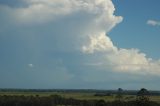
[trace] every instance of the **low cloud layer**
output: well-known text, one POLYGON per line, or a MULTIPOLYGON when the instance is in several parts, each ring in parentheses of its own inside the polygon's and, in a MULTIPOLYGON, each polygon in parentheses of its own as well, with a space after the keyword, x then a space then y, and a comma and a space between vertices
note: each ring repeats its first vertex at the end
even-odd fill
MULTIPOLYGON (((73 84, 77 84, 73 80, 80 83, 85 82, 108 80, 113 81, 115 77, 111 78, 101 78, 101 76, 108 73, 112 76, 117 75, 118 72, 121 77, 119 78, 123 78, 122 73, 128 75, 128 74, 135 75, 148 75, 159 76, 160 70, 160 60, 153 60, 152 58, 148 58, 146 54, 135 48, 127 49, 115 46, 108 34, 118 23, 122 22, 123 18, 122 16, 115 16, 114 14, 115 8, 111 0, 23 0, 22 4, 25 6, 21 7, 14 7, 4 4, 0 6, 0 15, 2 16, 0 19, 1 23, 0 28, 0 38, 4 39, 3 45, 10 44, 8 45, 14 44, 14 50, 12 49, 6 50, 4 45, 0 47, 4 49, 4 53, 14 51, 13 54, 8 54, 14 56, 20 56, 24 58, 14 60, 18 63, 22 61, 23 64, 30 62, 37 66, 33 69, 39 71, 39 73, 33 72, 39 77, 45 75, 46 78, 48 75, 43 73, 49 73, 49 79, 55 80, 59 78, 69 81, 73 84), (23 52, 23 48, 25 48, 26 52, 23 52), (92 72, 86 70, 93 70, 93 74, 92 72), (93 77, 97 75, 99 76, 93 77)), ((149 20, 147 24, 154 25, 160 25, 153 21, 149 20)), ((28 64, 29 67, 33 67, 33 64, 28 64)), ((120 79, 115 79, 117 81, 120 79)))
MULTIPOLYGON (((160 60, 156 61, 151 58, 146 57, 146 54, 141 52, 137 49, 129 49, 119 48, 113 45, 112 41, 110 39, 107 35, 103 34, 104 35, 99 35, 98 38, 90 38, 90 44, 87 46, 83 46, 82 49, 83 52, 89 54, 99 53, 101 54, 99 55, 104 57, 102 61, 100 62, 99 67, 106 67, 106 69, 109 68, 114 71, 130 73, 137 74, 152 74, 156 75, 159 73, 160 69, 160 60)), ((99 63, 98 61, 97 65, 99 63)))

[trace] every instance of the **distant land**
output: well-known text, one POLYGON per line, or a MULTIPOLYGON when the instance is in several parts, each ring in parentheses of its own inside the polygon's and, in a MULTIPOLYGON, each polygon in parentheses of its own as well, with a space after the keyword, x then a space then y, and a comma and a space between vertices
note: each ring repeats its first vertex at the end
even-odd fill
MULTIPOLYGON (((0 88, 0 92, 55 92, 59 93, 57 92, 72 93, 93 93, 108 94, 117 94, 117 90, 108 90, 92 89, 27 89, 11 88, 0 88)), ((123 90, 122 94, 127 95, 137 95, 137 92, 140 90, 123 90)), ((160 96, 160 91, 156 90, 149 90, 150 94, 150 95, 155 96, 160 96)))

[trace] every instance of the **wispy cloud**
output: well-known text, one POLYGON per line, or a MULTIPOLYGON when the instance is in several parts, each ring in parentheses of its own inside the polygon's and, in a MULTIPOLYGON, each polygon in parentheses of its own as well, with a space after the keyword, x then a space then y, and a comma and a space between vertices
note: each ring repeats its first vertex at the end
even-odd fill
POLYGON ((147 23, 148 25, 155 26, 160 26, 160 21, 152 20, 148 20, 147 23))
POLYGON ((35 66, 32 64, 28 64, 28 67, 33 68, 35 66))

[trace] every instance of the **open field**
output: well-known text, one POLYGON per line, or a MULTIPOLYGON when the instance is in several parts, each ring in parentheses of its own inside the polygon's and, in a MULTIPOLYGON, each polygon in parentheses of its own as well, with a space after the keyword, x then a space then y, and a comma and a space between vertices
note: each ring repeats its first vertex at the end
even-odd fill
MULTIPOLYGON (((113 94, 109 96, 95 96, 95 93, 91 92, 93 93, 81 92, 2 92, 1 90, 0 95, 3 96, 1 95, 18 96, 22 96, 20 95, 29 96, 33 96, 46 97, 52 95, 58 95, 65 98, 72 98, 80 100, 100 100, 109 101, 113 101, 115 100, 115 96, 117 95, 113 94)), ((124 101, 128 101, 135 100, 136 99, 136 95, 123 95, 123 99, 124 101)), ((160 96, 150 96, 150 100, 156 102, 160 103, 160 96)))
POLYGON ((1 89, 0 92, 0 106, 48 106, 160 106, 160 95, 159 91, 149 91, 145 89, 137 90, 121 90, 120 88, 117 90, 79 90, 55 89, 50 90, 34 89, 1 89), (141 91, 145 91, 145 93, 143 92, 141 91))

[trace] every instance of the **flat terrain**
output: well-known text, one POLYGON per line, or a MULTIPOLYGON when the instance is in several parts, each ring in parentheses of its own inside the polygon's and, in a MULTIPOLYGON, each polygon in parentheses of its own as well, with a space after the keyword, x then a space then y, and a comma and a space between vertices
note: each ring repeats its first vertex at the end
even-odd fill
MULTIPOLYGON (((0 92, 0 95, 14 95, 18 96, 22 95, 27 96, 37 96, 37 95, 42 97, 43 96, 58 95, 59 95, 66 98, 72 98, 80 100, 102 100, 100 99, 107 101, 111 101, 115 100, 115 96, 116 96, 115 94, 108 96, 95 96, 95 93, 87 93, 81 92, 83 93, 79 92, 0 92)), ((123 99, 124 101, 128 101, 135 100, 136 98, 136 96, 134 95, 123 95, 123 99)), ((150 100, 153 101, 160 103, 160 96, 150 96, 150 100)))

